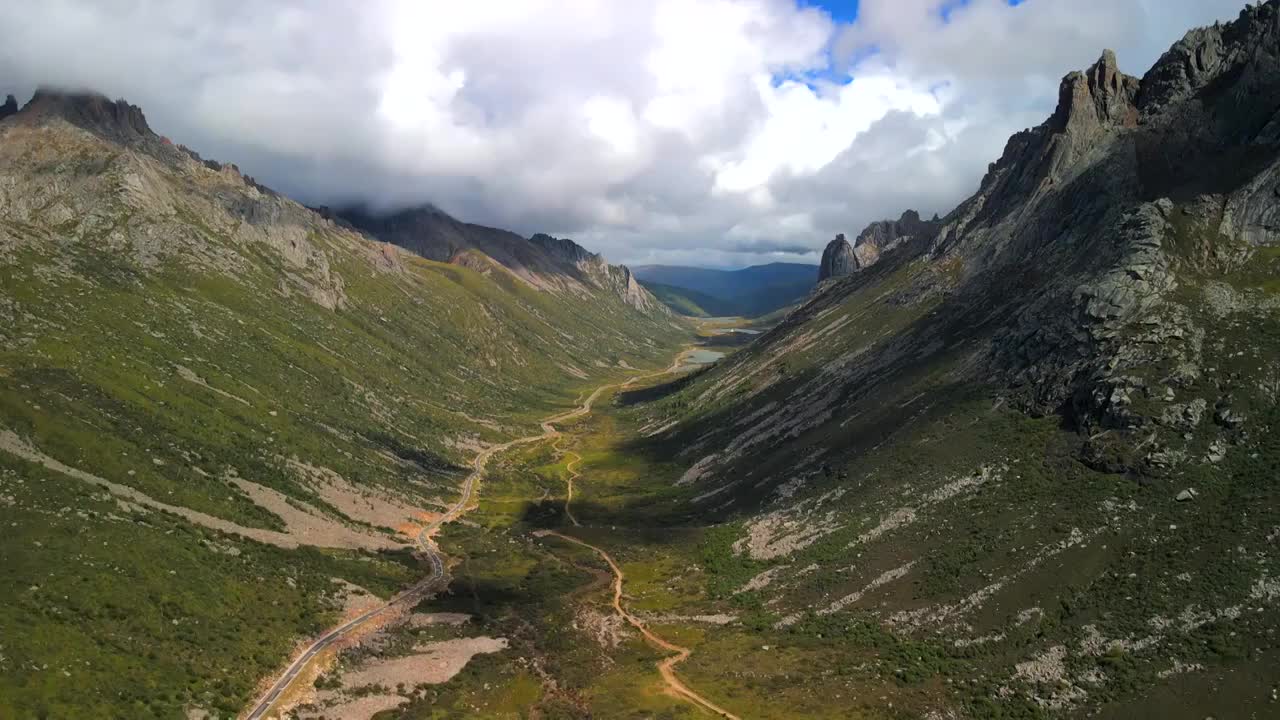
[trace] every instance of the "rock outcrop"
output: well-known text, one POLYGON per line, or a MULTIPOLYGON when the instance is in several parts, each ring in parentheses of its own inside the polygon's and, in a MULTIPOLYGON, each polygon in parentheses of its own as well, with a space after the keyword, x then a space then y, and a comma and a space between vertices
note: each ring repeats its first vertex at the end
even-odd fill
POLYGON ((0 121, 19 112, 19 106, 14 95, 10 94, 7 95, 4 103, 0 107, 0 121))
POLYGON ((584 267, 603 264, 603 258, 598 254, 590 252, 569 238, 556 238, 543 233, 539 233, 529 237, 529 242, 541 248, 554 258, 563 263, 579 267, 584 267))
POLYGON ((838 234, 835 239, 830 242, 824 250, 819 269, 818 279, 820 283, 824 281, 848 275, 857 270, 857 260, 852 247, 848 242, 843 234, 838 234))
POLYGON ((546 253, 561 264, 575 269, 588 284, 614 293, 630 306, 642 311, 657 310, 665 313, 667 308, 642 286, 627 267, 610 265, 600 254, 590 252, 569 238, 557 238, 539 232, 528 240, 533 245, 543 249, 546 253))
POLYGON ((852 246, 841 233, 825 248, 819 269, 819 282, 846 276, 875 264, 883 254, 913 239, 932 240, 943 225, 937 218, 928 221, 922 220, 918 212, 908 209, 896 220, 883 220, 870 223, 857 237, 852 246))
POLYGON ((66 92, 41 87, 23 108, 23 115, 37 121, 52 116, 60 117, 71 123, 114 142, 130 145, 145 141, 160 141, 159 136, 152 132, 141 109, 123 100, 111 100, 101 94, 85 92, 66 92))
POLYGON ((923 221, 915 210, 906 210, 898 220, 884 220, 871 223, 858 235, 853 245, 853 251, 856 269, 863 269, 876 263, 884 253, 914 238, 932 239, 940 226, 939 221, 923 221))

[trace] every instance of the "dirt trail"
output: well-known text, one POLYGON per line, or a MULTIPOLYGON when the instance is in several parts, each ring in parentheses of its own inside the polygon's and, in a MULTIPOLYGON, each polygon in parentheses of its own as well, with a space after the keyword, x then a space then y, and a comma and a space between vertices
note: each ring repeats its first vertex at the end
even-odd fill
MULTIPOLYGON (((682 682, 675 673, 674 667, 691 656, 692 650, 671 642, 654 633, 639 619, 627 611, 622 605, 624 574, 617 562, 603 549, 579 539, 551 530, 534 532, 537 537, 553 536, 594 551, 609 565, 613 574, 613 589, 612 606, 616 614, 637 630, 651 645, 673 654, 657 662, 656 666, 663 680, 672 693, 703 709, 730 720, 742 720, 738 716, 719 706, 695 692, 682 682)), ((574 458, 565 466, 569 473, 565 506, 565 514, 575 527, 580 525, 570 508, 573 495, 573 482, 582 476, 574 467, 583 460, 577 452, 569 451, 564 454, 574 458)), ((680 353, 670 367, 665 370, 636 377, 616 386, 622 389, 642 380, 668 374, 677 371, 689 350, 680 353)), ((605 390, 615 386, 604 386, 592 394, 582 406, 589 413, 591 404, 605 390)), ((556 450, 563 438, 557 431, 556 450)), ((587 589, 597 586, 594 580, 587 589)))
POLYGON ((628 387, 642 380, 667 374, 676 370, 689 350, 681 351, 667 369, 635 376, 623 382, 611 383, 598 387, 574 409, 550 417, 540 422, 541 434, 515 438, 505 443, 488 447, 473 458, 471 473, 465 478, 459 499, 444 512, 420 530, 415 540, 420 551, 431 567, 431 572, 427 577, 382 605, 378 606, 326 633, 299 653, 267 689, 257 702, 241 716, 248 720, 258 720, 272 715, 277 702, 315 658, 400 603, 413 604, 447 580, 447 572, 443 558, 434 540, 435 535, 443 525, 458 519, 476 504, 476 487, 492 457, 513 447, 553 438, 560 439, 562 434, 553 425, 589 414, 595 401, 606 391, 628 387))
POLYGON ((581 527, 580 523, 573 514, 571 507, 574 491, 574 482, 582 476, 574 467, 582 461, 582 456, 573 451, 566 451, 559 446, 565 436, 561 435, 553 445, 553 449, 570 459, 565 467, 569 475, 566 481, 566 496, 564 504, 565 515, 574 526, 581 527))
POLYGON ((674 667, 692 655, 689 649, 671 642, 654 633, 639 619, 627 611, 622 604, 624 573, 614 559, 603 549, 579 539, 551 530, 535 532, 538 537, 553 536, 594 551, 609 565, 613 573, 613 589, 612 606, 617 614, 638 631, 651 645, 674 654, 656 662, 659 673, 670 690, 678 696, 704 709, 730 720, 742 720, 737 716, 713 703, 686 686, 675 674, 674 667))
POLYGON ((578 527, 582 525, 573 514, 571 507, 574 491, 574 482, 582 477, 575 466, 582 462, 582 456, 575 452, 563 450, 560 445, 564 438, 563 434, 553 428, 550 424, 561 422, 588 414, 594 401, 605 391, 613 388, 624 389, 640 381, 669 374, 678 370, 681 366, 684 359, 692 350, 687 348, 679 353, 670 366, 662 370, 633 377, 625 382, 598 387, 579 407, 574 410, 546 421, 542 425, 545 432, 557 438, 552 448, 565 457, 572 457, 566 465, 566 470, 569 474, 566 484, 566 496, 564 507, 566 516, 574 526, 578 527))

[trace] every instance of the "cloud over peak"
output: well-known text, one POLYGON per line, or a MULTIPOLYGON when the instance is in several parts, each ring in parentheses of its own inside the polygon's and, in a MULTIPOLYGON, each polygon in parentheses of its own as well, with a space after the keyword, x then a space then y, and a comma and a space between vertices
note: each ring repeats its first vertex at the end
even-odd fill
POLYGON ((468 221, 572 237, 621 261, 737 265, 813 258, 830 237, 911 206, 927 214, 946 210, 970 191, 1011 132, 1039 122, 1052 110, 1057 78, 1113 46, 1130 72, 1140 72, 1187 27, 1235 15, 1239 0, 1028 0, 1013 8, 1006 0, 863 0, 853 23, 840 23, 818 5, 781 0, 516 0, 464 3, 406 0, 287 2, 147 0, 122 5, 70 0, 0 6, 0 91, 31 92, 39 83, 97 90, 142 105, 156 129, 212 157, 235 162, 256 178, 311 203, 361 202, 385 208, 430 202, 468 221))

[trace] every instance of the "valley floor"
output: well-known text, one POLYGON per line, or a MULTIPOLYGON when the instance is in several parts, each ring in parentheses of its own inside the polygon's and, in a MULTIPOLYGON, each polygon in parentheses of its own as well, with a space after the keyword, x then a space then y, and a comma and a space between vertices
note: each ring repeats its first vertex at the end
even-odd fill
MULTIPOLYGON (((508 644, 499 652, 475 656, 449 683, 421 688, 389 717, 626 718, 902 718, 1091 716, 1122 717, 1266 717, 1275 664, 1263 636, 1275 623, 1276 609, 1265 596, 1214 621, 1182 616, 1154 655, 1139 641, 1107 640, 1097 629, 1123 627, 1121 591, 1143 597, 1132 581, 1090 582, 1106 566, 1126 567, 1147 543, 1139 534, 1079 531, 1094 497, 1119 512, 1139 490, 1107 476, 1056 477, 1043 485, 1027 463, 1039 453, 1050 463, 1059 432, 1050 421, 1003 415, 991 433, 993 446, 1013 446, 1006 434, 1018 434, 1027 456, 1006 459, 1027 474, 1023 484, 996 481, 973 498, 979 479, 955 484, 951 504, 974 505, 973 528, 924 549, 905 537, 900 552, 919 554, 914 560, 853 552, 812 563, 812 571, 784 577, 737 548, 750 526, 737 521, 709 525, 691 509, 700 489, 677 483, 685 468, 662 460, 645 445, 644 398, 663 392, 671 377, 620 393, 612 388, 600 394, 591 412, 562 425, 558 442, 522 445, 494 461, 476 507, 440 541, 455 563, 450 593, 422 603, 418 611, 468 617, 465 624, 433 628, 426 638, 502 637, 508 644), (969 594, 970 581, 984 585, 999 572, 984 555, 954 556, 999 506, 1043 489, 1072 496, 1061 506, 1042 506, 1043 530, 1028 526, 1022 540, 1034 549, 1038 531, 1053 539, 1050 553, 1003 588, 969 594), (946 632, 918 632, 886 622, 887 614, 914 609, 918 615, 947 607, 968 621, 946 632), (843 595, 839 610, 801 613, 793 622, 780 622, 785 607, 843 595), (1054 698, 1083 688, 1098 699, 1096 705, 1054 698), (857 577, 884 564, 907 568, 865 581, 857 577)), ((1152 522, 1167 526, 1180 505, 1153 513, 1152 522)), ((344 659, 339 670, 358 673, 365 659, 344 659)))

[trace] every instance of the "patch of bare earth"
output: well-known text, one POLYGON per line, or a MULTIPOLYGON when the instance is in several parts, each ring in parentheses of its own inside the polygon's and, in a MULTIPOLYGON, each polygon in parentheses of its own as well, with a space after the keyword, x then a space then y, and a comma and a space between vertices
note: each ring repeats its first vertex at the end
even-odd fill
POLYGON ((411 615, 405 626, 412 628, 417 628, 433 626, 457 626, 466 624, 472 620, 472 616, 466 613, 445 612, 421 613, 411 615))
MULTIPOLYGON (((389 608, 363 624, 353 629, 307 664, 273 707, 269 717, 320 717, 306 714, 312 709, 331 702, 334 692, 326 690, 316 690, 315 681, 335 667, 342 653, 361 646, 377 646, 383 642, 387 630, 404 622, 410 609, 401 602, 389 608)), ((363 588, 338 578, 333 578, 336 589, 332 599, 342 607, 341 624, 383 604, 384 602, 363 588)), ((259 698, 275 680, 276 675, 263 679, 254 694, 259 698)), ((295 657, 311 644, 311 639, 300 639, 290 657, 295 657)), ((398 698, 396 703, 371 712, 369 716, 384 709, 394 708, 404 698, 398 698)), ((326 717, 357 717, 349 714, 334 715, 330 714, 326 717)))
POLYGON ((636 615, 649 623, 658 624, 693 623, 722 626, 737 622, 738 616, 721 613, 715 614, 686 615, 680 614, 653 614, 641 613, 636 615))
POLYGON ((290 468, 296 471, 319 496, 348 518, 379 527, 398 528, 416 519, 421 511, 384 491, 359 488, 347 481, 338 473, 328 468, 309 464, 292 457, 288 462, 290 468))
POLYGON ((766 560, 786 556, 815 542, 819 539, 838 530, 842 527, 834 510, 819 512, 825 505, 839 499, 845 492, 845 488, 837 488, 820 496, 803 500, 787 508, 770 512, 749 523, 746 536, 736 541, 732 547, 735 554, 747 553, 754 560, 766 560))
POLYGON ((580 606, 574 616, 573 628, 584 632, 590 637, 603 649, 614 649, 631 635, 625 620, 614 613, 604 613, 592 607, 586 606, 580 606))
POLYGON ((401 548, 405 545, 387 536, 381 536, 363 532, 349 527, 334 519, 327 517, 314 507, 289 498, 280 492, 238 477, 231 477, 231 481, 255 503, 280 517, 288 529, 287 534, 297 544, 352 549, 376 550, 401 548))
POLYGON ((383 711, 396 708, 409 698, 396 692, 377 692, 355 696, 352 691, 372 687, 411 690, 419 685, 444 683, 453 678, 475 655, 499 652, 507 648, 507 639, 482 636, 433 642, 417 647, 414 654, 400 657, 371 660, 358 669, 342 674, 342 689, 318 691, 307 708, 301 710, 297 716, 310 720, 338 717, 347 720, 363 720, 383 711))
POLYGON ((45 454, 12 431, 0 429, 0 450, 64 475, 107 490, 119 498, 136 505, 171 513, 197 525, 284 548, 295 548, 302 545, 337 548, 379 550, 403 547, 390 538, 359 532, 323 515, 315 508, 288 499, 279 492, 240 478, 230 478, 233 483, 256 503, 279 516, 288 528, 286 532, 248 527, 198 511, 161 502, 140 491, 67 465, 45 454))

